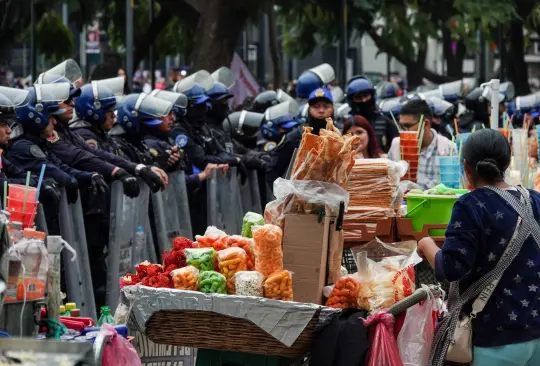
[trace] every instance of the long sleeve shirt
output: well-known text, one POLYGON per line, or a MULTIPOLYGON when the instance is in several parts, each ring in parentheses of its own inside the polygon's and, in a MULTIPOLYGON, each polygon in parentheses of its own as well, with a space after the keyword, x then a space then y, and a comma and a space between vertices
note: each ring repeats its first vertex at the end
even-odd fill
MULTIPOLYGON (((435 257, 435 273, 438 279, 452 281, 460 280, 460 292, 464 291, 496 266, 516 228, 518 215, 500 196, 486 188, 479 188, 459 198, 454 205, 451 220, 448 226, 445 243, 435 257)), ((530 235, 518 255, 504 273, 483 311, 473 321, 473 345, 481 347, 491 347, 524 342, 540 338, 540 251, 538 245, 530 235)), ((540 220, 540 194, 530 190, 532 206, 536 221, 540 220)), ((464 307, 464 313, 470 312, 472 303, 464 307)), ((514 188, 510 193, 519 196, 519 192, 514 188)))

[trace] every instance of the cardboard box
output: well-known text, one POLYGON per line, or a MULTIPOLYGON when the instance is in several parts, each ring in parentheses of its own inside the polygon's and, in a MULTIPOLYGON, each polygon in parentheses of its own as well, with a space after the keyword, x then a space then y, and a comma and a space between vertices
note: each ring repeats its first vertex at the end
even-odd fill
MULTIPOLYGON (((322 304, 322 290, 327 282, 328 259, 329 247, 331 240, 343 240, 342 232, 335 232, 334 217, 324 217, 320 223, 317 215, 295 214, 285 215, 283 240, 284 268, 293 272, 293 283, 294 301, 318 304, 322 304)), ((336 266, 333 262, 332 267, 335 272, 336 266)))

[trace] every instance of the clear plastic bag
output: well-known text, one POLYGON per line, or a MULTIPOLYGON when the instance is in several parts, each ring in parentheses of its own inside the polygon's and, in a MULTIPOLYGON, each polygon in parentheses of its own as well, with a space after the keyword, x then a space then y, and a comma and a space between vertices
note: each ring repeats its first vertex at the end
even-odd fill
POLYGON ((253 233, 255 245, 255 269, 266 277, 277 271, 283 270, 282 230, 279 226, 269 224, 253 228, 253 233))
POLYGON ((333 215, 337 216, 339 212, 340 203, 344 202, 346 209, 349 202, 349 193, 339 186, 335 184, 311 180, 289 180, 278 178, 274 183, 273 190, 276 200, 268 203, 265 209, 265 221, 282 227, 283 220, 286 214, 290 213, 311 214, 317 214, 321 208, 333 215))
POLYGON ((262 297, 264 294, 263 287, 264 277, 261 273, 254 271, 243 271, 237 272, 234 276, 235 290, 235 294, 241 296, 251 296, 262 297))
POLYGON ((227 282, 225 277, 220 273, 213 271, 206 271, 201 273, 200 280, 200 291, 204 293, 215 293, 226 294, 226 284, 227 282))
POLYGON ((428 299, 422 303, 417 304, 407 309, 405 320, 397 339, 400 356, 404 366, 428 366, 431 347, 435 333, 435 324, 434 317, 439 311, 437 301, 428 289, 428 299))
POLYGON ((242 237, 251 238, 252 238, 252 226, 259 225, 263 225, 265 224, 264 217, 261 215, 257 213, 251 212, 247 212, 244 217, 243 220, 242 227, 242 231, 241 233, 242 237))
POLYGON ((195 237, 198 248, 213 248, 217 251, 222 250, 227 248, 226 241, 227 243, 228 236, 226 233, 218 229, 214 226, 209 226, 206 230, 203 236, 198 235, 195 237))
MULTIPOLYGON (((227 242, 227 246, 231 248, 234 247, 242 248, 246 252, 247 260, 247 271, 253 271, 255 267, 254 243, 253 239, 237 235, 233 235, 228 238, 227 242)), ((250 232, 251 234, 251 227, 250 232)), ((263 224, 264 226, 264 221, 263 224)))
POLYGON ((234 289, 234 282, 233 277, 236 272, 243 271, 247 271, 247 259, 246 252, 242 249, 237 247, 233 247, 222 250, 217 253, 219 272, 224 275, 227 280, 227 290, 229 294, 233 294, 235 290, 234 289))
POLYGON ((367 366, 403 366, 400 356, 396 340, 393 333, 394 323, 394 317, 387 312, 381 311, 369 317, 364 322, 364 326, 372 328, 369 331, 369 335, 371 346, 368 355, 367 366))
POLYGON ((193 266, 201 271, 213 271, 215 268, 215 261, 216 251, 212 248, 189 248, 185 249, 186 259, 186 263, 193 266))
POLYGON ((292 274, 290 271, 282 270, 279 271, 275 272, 268 276, 263 285, 264 289, 264 297, 270 299, 288 301, 293 301, 292 274))
POLYGON ((111 337, 110 341, 104 346, 101 365, 104 366, 142 366, 141 360, 135 349, 131 343, 116 332, 114 328, 108 324, 104 324, 101 329, 96 339, 96 343, 100 342, 103 338, 111 337))
POLYGON ((194 266, 190 265, 190 266, 185 267, 171 271, 170 274, 172 278, 175 289, 182 290, 186 290, 197 291, 199 287, 199 279, 200 271, 194 266))
POLYGON ((326 302, 326 306, 334 308, 358 308, 358 294, 362 285, 361 279, 356 274, 342 277, 336 283, 332 291, 328 297, 328 301, 326 302))

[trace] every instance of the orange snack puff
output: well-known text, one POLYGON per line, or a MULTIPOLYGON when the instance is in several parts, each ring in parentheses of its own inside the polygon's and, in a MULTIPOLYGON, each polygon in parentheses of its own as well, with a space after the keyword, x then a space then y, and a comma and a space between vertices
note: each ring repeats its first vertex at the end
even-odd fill
POLYGON ((327 301, 326 306, 334 308, 358 308, 358 296, 360 289, 362 285, 359 277, 352 275, 341 277, 338 281, 337 281, 327 301))
POLYGON ((228 247, 236 247, 241 248, 245 251, 247 258, 247 271, 253 271, 255 267, 255 257, 253 249, 253 239, 244 237, 237 235, 232 236, 228 237, 227 244, 228 247))
POLYGON ((197 291, 199 284, 199 270, 195 267, 190 265, 190 266, 185 267, 171 271, 170 274, 173 280, 174 288, 180 290, 186 290, 197 291))
POLYGON ((222 250, 217 253, 219 272, 224 275, 227 280, 227 291, 230 295, 235 293, 234 278, 235 273, 242 271, 246 271, 246 267, 247 259, 246 252, 242 249, 237 247, 233 247, 222 250))
POLYGON ((255 269, 266 277, 277 271, 283 270, 283 253, 281 245, 282 245, 282 230, 279 226, 268 224, 262 226, 253 228, 252 232, 253 232, 255 252, 255 269))
POLYGON ((275 272, 268 276, 263 285, 264 291, 264 297, 269 299, 289 301, 293 301, 292 275, 291 272, 284 270, 280 270, 275 272))
POLYGON ((224 232, 220 230, 213 226, 209 226, 206 230, 203 236, 198 235, 195 237, 198 248, 213 248, 217 251, 219 251, 227 248, 228 235, 224 232))

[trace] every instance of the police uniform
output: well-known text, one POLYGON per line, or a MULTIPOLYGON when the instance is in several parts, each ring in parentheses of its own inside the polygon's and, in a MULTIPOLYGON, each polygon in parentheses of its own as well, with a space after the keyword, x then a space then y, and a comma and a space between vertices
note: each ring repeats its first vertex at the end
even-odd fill
MULTIPOLYGON (((5 181, 9 184, 13 184, 26 185, 26 172, 13 164, 4 156, 0 156, 0 183, 3 187, 5 181)), ((30 186, 37 187, 37 176, 31 174, 30 182, 30 186)))
POLYGON ((142 140, 137 143, 132 142, 127 139, 125 135, 125 131, 118 132, 116 131, 117 127, 115 126, 108 134, 110 138, 113 142, 116 149, 116 154, 126 160, 139 164, 143 164, 149 166, 154 165, 154 159, 152 155, 149 151, 148 146, 142 140))
POLYGON ((295 149, 298 149, 302 138, 303 129, 299 127, 286 135, 284 135, 282 140, 272 152, 271 155, 271 161, 266 170, 267 181, 271 186, 276 179, 284 176, 293 158, 295 149))
POLYGON ((370 122, 379 141, 379 145, 386 154, 389 151, 392 141, 395 137, 399 137, 399 132, 397 128, 391 120, 386 117, 381 113, 377 111, 373 119, 368 119, 370 122))

